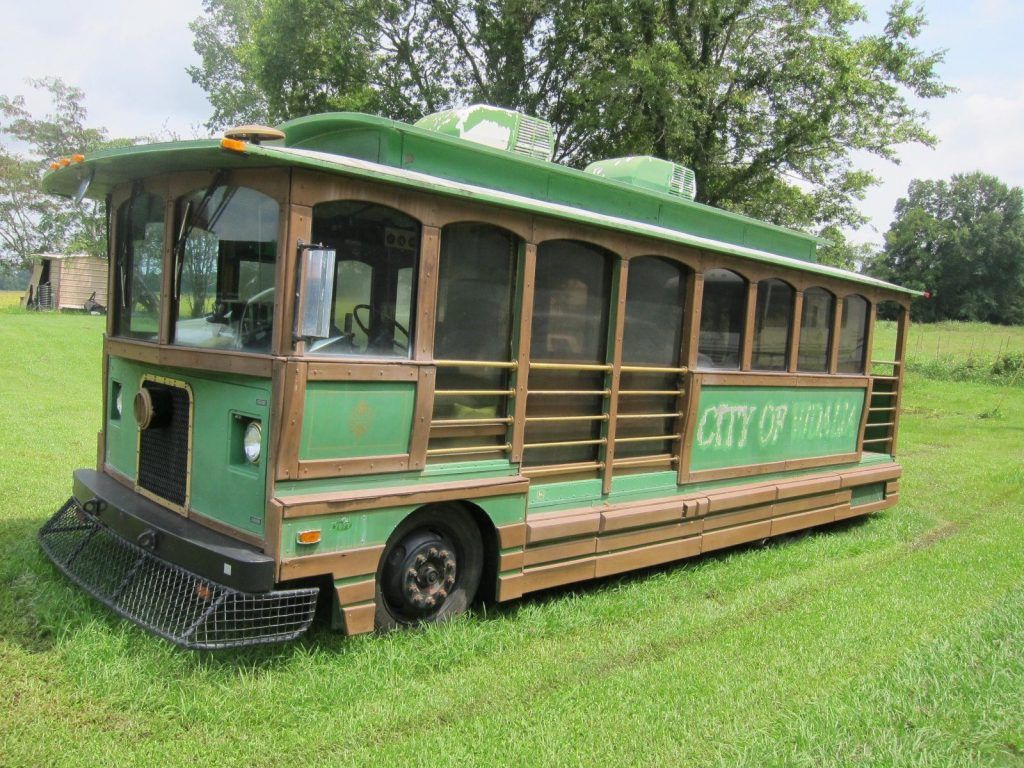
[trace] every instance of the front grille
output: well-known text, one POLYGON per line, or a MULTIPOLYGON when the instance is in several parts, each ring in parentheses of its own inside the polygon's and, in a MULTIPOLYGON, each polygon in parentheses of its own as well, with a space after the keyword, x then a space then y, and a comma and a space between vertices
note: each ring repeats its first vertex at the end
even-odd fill
POLYGON ((152 553, 119 537, 71 498, 41 529, 38 536, 41 548, 62 572, 92 596, 118 613, 171 642, 188 648, 208 650, 279 642, 296 638, 309 628, 315 613, 319 588, 312 588, 256 593, 246 593, 210 581, 157 557, 152 553))
POLYGON ((189 443, 191 400, 189 391, 181 387, 148 380, 143 382, 143 387, 149 390, 154 404, 160 411, 150 426, 140 432, 138 467, 138 486, 180 507, 184 506, 188 495, 189 443))

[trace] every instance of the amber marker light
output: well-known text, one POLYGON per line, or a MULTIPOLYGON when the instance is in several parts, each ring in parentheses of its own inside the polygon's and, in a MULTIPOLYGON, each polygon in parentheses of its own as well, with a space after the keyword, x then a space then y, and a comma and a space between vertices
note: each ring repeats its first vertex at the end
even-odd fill
POLYGON ((247 142, 238 139, 226 138, 222 138, 220 144, 222 149, 243 153, 247 150, 247 142))
POLYGON ((71 161, 70 158, 64 157, 65 158, 61 158, 59 162, 61 167, 65 167, 69 165, 71 161))
POLYGON ((321 540, 321 530, 306 530, 298 533, 297 540, 299 544, 308 545, 318 544, 321 540))
POLYGON ((84 162, 85 158, 84 154, 76 153, 71 156, 71 162, 75 163, 79 163, 84 162))
POLYGON ((49 166, 51 170, 56 170, 60 168, 61 168, 61 164, 56 161, 52 161, 49 166))

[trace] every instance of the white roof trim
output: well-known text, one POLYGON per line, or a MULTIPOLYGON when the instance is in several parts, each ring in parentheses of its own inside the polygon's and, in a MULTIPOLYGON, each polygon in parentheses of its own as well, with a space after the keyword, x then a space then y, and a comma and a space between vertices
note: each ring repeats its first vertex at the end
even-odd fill
POLYGON ((822 264, 802 260, 686 233, 668 228, 502 191, 340 155, 306 149, 261 145, 258 149, 260 154, 304 157, 336 166, 340 169, 356 169, 374 175, 436 188, 485 200, 504 202, 518 208, 540 209, 557 216, 582 219, 598 225, 640 233, 694 247, 728 253, 799 270, 831 276, 840 279, 904 293, 917 293, 908 289, 865 275, 822 264))

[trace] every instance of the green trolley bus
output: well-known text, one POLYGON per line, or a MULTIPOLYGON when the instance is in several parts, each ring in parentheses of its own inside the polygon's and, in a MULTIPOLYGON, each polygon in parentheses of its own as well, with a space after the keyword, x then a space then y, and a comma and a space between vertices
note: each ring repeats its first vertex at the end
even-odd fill
POLYGON ((350 634, 444 620, 480 599, 509 601, 527 593, 667 562, 881 510, 898 501, 897 431, 909 303, 915 292, 816 262, 816 238, 693 202, 696 180, 688 169, 651 156, 603 160, 581 171, 552 163, 552 128, 537 118, 481 105, 430 115, 413 125, 357 114, 319 114, 272 127, 242 126, 215 140, 143 145, 62 159, 44 180, 47 192, 106 199, 110 230, 109 311, 103 353, 103 411, 96 468, 75 471, 71 498, 39 531, 41 548, 73 581, 123 616, 182 646, 210 649, 292 639, 308 629, 319 605, 331 603, 334 626, 350 634), (870 353, 879 305, 899 318, 894 351, 876 362, 870 353))

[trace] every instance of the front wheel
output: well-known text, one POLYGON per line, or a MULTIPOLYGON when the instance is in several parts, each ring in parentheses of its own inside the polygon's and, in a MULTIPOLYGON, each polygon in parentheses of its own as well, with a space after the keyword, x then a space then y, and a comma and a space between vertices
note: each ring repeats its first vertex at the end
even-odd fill
POLYGON ((381 630, 390 630, 403 626, 440 622, 464 612, 474 600, 479 585, 483 561, 482 545, 476 525, 465 511, 456 507, 438 507, 419 511, 402 522, 389 539, 380 566, 377 580, 376 627, 381 630))

